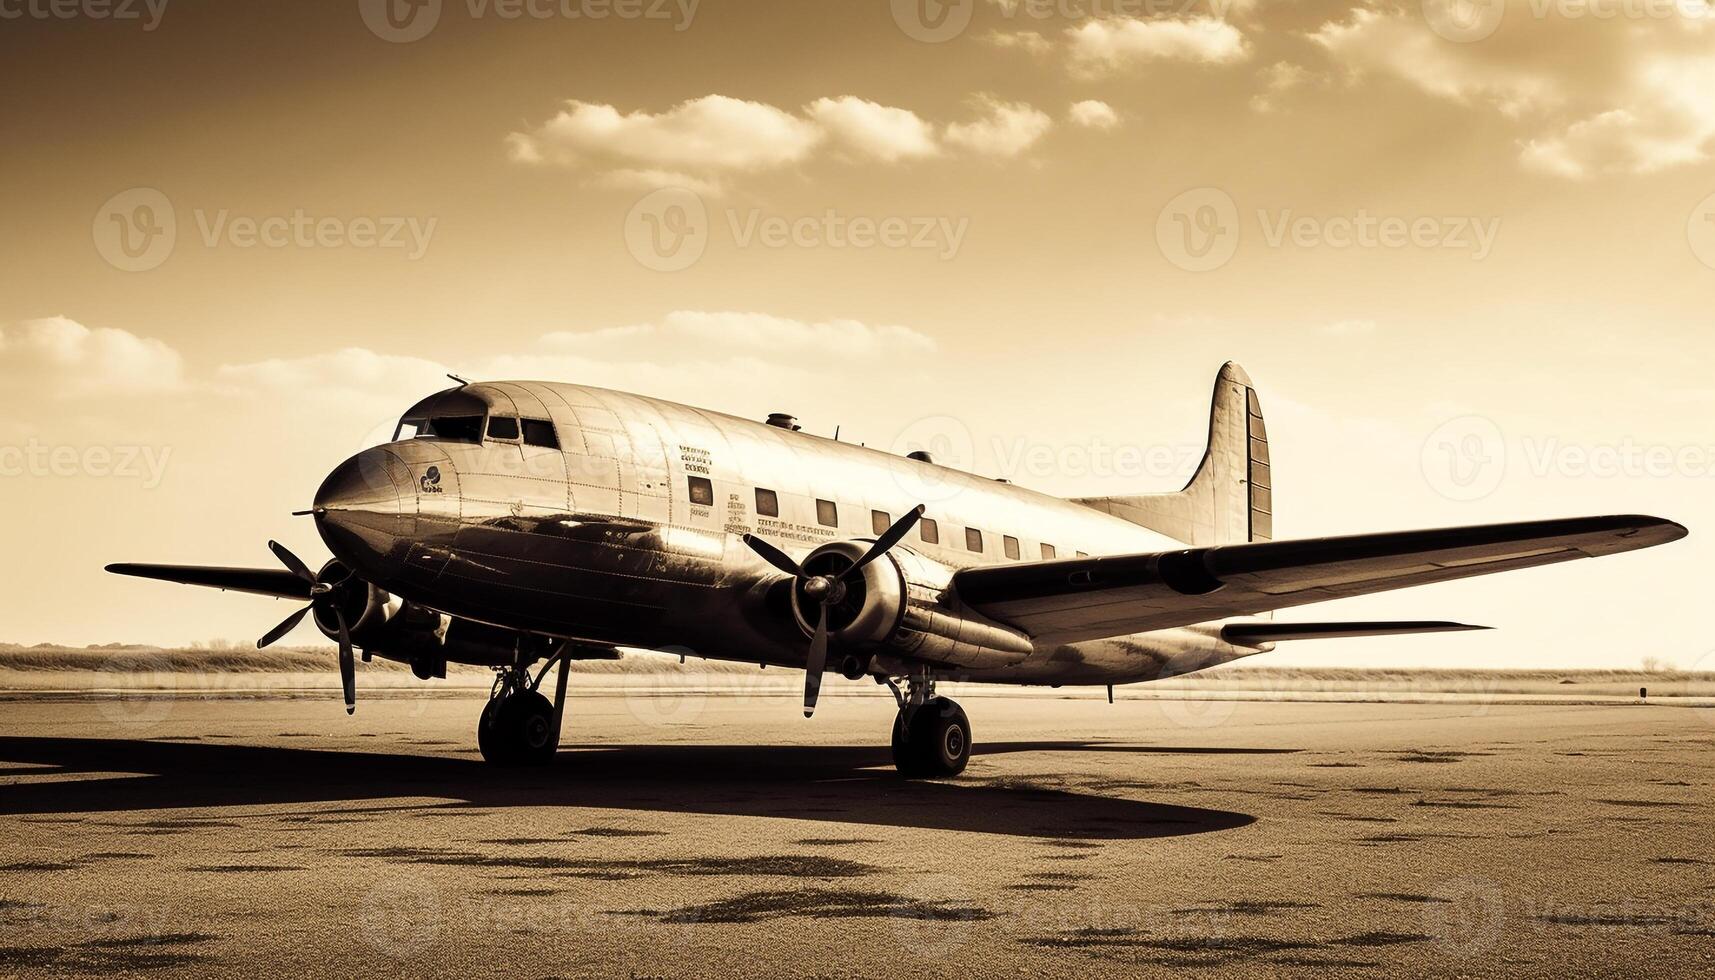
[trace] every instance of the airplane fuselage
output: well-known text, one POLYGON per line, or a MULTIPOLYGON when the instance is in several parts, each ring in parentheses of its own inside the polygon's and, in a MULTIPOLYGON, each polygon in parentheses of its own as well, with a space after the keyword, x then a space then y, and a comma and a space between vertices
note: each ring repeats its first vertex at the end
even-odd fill
MULTIPOLYGON (((924 520, 899 546, 945 574, 974 565, 1177 549, 1184 543, 1082 505, 924 461, 665 401, 584 386, 528 382, 470 385, 433 396, 406 413, 401 427, 428 431, 360 454, 328 478, 343 500, 372 498, 371 512, 321 526, 333 552, 386 592, 458 618, 593 643, 662 649, 710 659, 802 667, 806 638, 779 594, 788 582, 743 544, 742 535, 757 534, 798 558, 829 542, 868 540, 919 503, 928 506, 924 520)), ((944 675, 975 681, 1038 684, 1119 684, 1181 673, 1257 652, 1222 641, 1217 623, 1071 644, 1025 643, 1029 651, 1008 664, 945 664, 944 675)), ((977 627, 1002 629, 948 598, 948 613, 977 627)))

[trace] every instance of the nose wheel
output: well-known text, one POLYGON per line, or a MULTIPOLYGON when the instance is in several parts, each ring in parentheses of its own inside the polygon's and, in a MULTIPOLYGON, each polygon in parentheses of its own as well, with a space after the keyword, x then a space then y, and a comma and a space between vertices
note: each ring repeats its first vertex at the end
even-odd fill
POLYGON ((914 704, 904 697, 893 726, 892 739, 892 754, 898 773, 908 778, 943 778, 957 775, 965 769, 971 752, 971 728, 965 712, 957 703, 947 698, 929 696, 914 704))

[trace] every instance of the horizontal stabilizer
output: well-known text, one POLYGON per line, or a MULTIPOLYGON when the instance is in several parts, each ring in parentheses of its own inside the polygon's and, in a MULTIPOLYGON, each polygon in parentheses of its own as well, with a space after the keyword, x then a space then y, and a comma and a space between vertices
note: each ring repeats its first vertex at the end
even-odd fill
POLYGON ((1263 623, 1229 624, 1222 628, 1222 636, 1227 642, 1242 646, 1253 646, 1266 643, 1297 640, 1384 636, 1447 632, 1487 630, 1491 627, 1440 621, 1399 621, 1395 622, 1263 623))
POLYGON ((284 569, 258 569, 140 564, 110 564, 105 568, 110 573, 275 597, 309 601, 313 584, 284 569))

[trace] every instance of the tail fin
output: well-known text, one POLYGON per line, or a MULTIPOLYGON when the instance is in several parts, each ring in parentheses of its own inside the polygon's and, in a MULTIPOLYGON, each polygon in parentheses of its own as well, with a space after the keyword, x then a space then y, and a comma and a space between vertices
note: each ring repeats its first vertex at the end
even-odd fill
POLYGON ((1266 429, 1257 396, 1249 376, 1237 364, 1229 362, 1220 371, 1214 391, 1208 447, 1196 474, 1184 489, 1176 493, 1088 498, 1076 501, 1197 547, 1273 539, 1272 477, 1266 429))

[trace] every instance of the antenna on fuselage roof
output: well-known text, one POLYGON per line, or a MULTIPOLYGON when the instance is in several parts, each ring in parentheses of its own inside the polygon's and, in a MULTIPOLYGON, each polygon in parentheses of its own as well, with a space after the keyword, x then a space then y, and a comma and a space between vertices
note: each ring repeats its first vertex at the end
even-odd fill
POLYGON ((472 382, 455 374, 449 373, 445 376, 456 382, 462 387, 470 385, 472 382))

